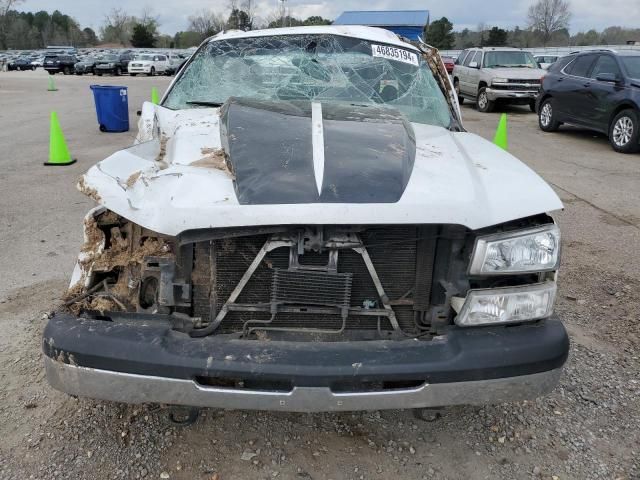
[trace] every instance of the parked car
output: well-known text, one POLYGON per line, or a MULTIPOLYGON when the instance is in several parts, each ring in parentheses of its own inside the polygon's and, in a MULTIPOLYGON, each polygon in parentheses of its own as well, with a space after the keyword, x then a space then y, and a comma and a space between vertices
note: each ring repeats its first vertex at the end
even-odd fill
POLYGON ((96 73, 96 64, 100 58, 94 57, 85 57, 85 58, 76 63, 74 67, 76 75, 92 74, 95 75, 96 73))
POLYGON ((170 63, 168 68, 166 72, 167 75, 175 75, 184 65, 190 57, 190 55, 182 55, 170 54, 169 57, 170 63))
POLYGON ((536 61, 542 69, 546 70, 561 57, 560 56, 552 55, 540 55, 534 57, 536 61))
POLYGON ((565 57, 552 66, 544 77, 538 103, 539 126, 544 132, 556 131, 564 123, 583 127, 606 134, 614 150, 623 153, 637 152, 640 148, 640 51, 619 51, 600 50, 577 53, 565 57))
POLYGON ((18 57, 8 63, 7 68, 8 71, 17 71, 30 70, 34 70, 37 68, 31 64, 31 59, 27 57, 18 57))
POLYGON ((39 68, 44 66, 44 57, 38 57, 32 59, 31 64, 34 68, 35 69, 39 68))
POLYGON ((143 54, 139 55, 136 55, 128 65, 128 71, 131 76, 134 76, 138 74, 145 74, 149 76, 162 73, 162 74, 166 73, 169 67, 169 62, 167 56, 163 54, 143 54))
POLYGON ((455 61, 452 57, 444 56, 443 55, 442 59, 445 66, 447 72, 450 74, 452 73, 455 65, 455 61))
POLYGON ((136 144, 98 163, 79 180, 79 189, 100 204, 86 216, 84 242, 63 307, 49 321, 42 337, 48 382, 68 394, 135 403, 146 402, 223 408, 289 411, 376 410, 526 400, 550 391, 558 381, 569 347, 566 331, 553 311, 560 251, 560 232, 547 212, 563 208, 555 192, 529 168, 491 142, 464 131, 457 102, 449 90, 450 79, 439 72, 437 50, 407 43, 387 30, 365 27, 314 26, 262 31, 230 31, 212 37, 180 72, 159 105, 143 103, 136 144))
POLYGON ((484 112, 492 112, 497 103, 505 103, 523 105, 529 105, 531 111, 535 111, 535 102, 540 86, 540 79, 546 72, 540 68, 530 53, 520 49, 501 47, 482 47, 465 50, 458 57, 453 73, 455 90, 461 104, 465 99, 476 102, 477 110, 484 112))
POLYGON ((61 72, 65 75, 69 75, 75 71, 74 67, 77 62, 75 55, 61 54, 47 54, 44 59, 44 68, 51 76, 61 72))
POLYGON ((128 72, 128 65, 132 58, 131 54, 127 53, 123 54, 107 54, 103 56, 96 62, 95 69, 96 75, 100 76, 107 73, 119 76, 124 72, 128 72))

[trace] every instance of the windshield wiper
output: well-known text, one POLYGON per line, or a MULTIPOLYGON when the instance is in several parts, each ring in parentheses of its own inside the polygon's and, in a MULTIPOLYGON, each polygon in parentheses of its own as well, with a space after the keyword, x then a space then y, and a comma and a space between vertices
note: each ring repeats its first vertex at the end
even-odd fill
POLYGON ((189 105, 207 106, 212 107, 220 107, 224 104, 220 102, 200 101, 187 101, 186 104, 189 105))

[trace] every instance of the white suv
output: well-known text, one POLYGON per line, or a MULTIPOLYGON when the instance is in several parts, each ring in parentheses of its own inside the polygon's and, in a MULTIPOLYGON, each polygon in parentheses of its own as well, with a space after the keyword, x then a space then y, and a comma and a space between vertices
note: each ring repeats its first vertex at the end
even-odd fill
POLYGON ((165 73, 169 66, 169 62, 167 56, 162 54, 141 54, 143 55, 138 55, 128 64, 128 71, 131 76, 134 76, 138 74, 146 74, 150 76, 161 73, 165 73))

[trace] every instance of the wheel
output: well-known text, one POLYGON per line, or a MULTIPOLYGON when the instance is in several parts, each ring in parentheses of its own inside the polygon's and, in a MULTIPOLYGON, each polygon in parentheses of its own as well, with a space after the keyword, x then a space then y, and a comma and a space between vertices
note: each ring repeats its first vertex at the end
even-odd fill
POLYGON ((155 68, 153 67, 151 67, 151 69, 148 75, 149 76, 154 76, 155 74, 155 68))
POLYGON ((478 111, 485 113, 489 113, 493 111, 495 105, 494 101, 489 100, 488 95, 486 91, 486 87, 481 87, 478 93, 477 98, 476 104, 478 111))
POLYGON ((541 104, 538 113, 539 125, 540 129, 546 132, 552 132, 557 131, 562 122, 556 121, 556 116, 554 110, 554 103, 552 98, 546 98, 541 104))
POLYGON ((134 73, 130 73, 131 78, 132 77, 134 77, 138 74, 134 73))
POLYGON ((459 103, 461 106, 464 102, 464 97, 461 96, 460 93, 459 81, 455 79, 454 84, 454 89, 459 103))
POLYGON ((68 75, 70 74, 70 70, 69 67, 64 67, 63 72, 64 75, 68 75))
POLYGON ((534 100, 530 100, 529 105, 529 109, 530 107, 531 112, 536 113, 536 101, 534 100))
POLYGON ((632 153, 637 152, 640 148, 639 142, 640 140, 640 116, 637 111, 631 109, 627 109, 618 113, 614 118, 609 127, 609 140, 614 150, 621 153, 632 153))
POLYGON ((101 124, 99 127, 99 130, 102 132, 106 132, 107 130, 106 126, 105 126, 101 124))
POLYGON ((102 76, 102 73, 96 73, 97 76, 102 76))
POLYGON ((48 71, 49 75, 55 75, 56 72, 50 70, 48 71))
POLYGON ((118 76, 120 76, 122 72, 120 67, 116 67, 115 71, 115 75, 118 76))

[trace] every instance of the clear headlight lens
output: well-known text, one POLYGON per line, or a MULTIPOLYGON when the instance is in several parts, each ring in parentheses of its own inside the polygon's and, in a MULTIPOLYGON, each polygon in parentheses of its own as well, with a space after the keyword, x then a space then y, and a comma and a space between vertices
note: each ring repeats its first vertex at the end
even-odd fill
POLYGON ((541 227, 511 232, 506 232, 477 238, 469 271, 470 275, 494 275, 551 271, 558 269, 560 257, 560 230, 555 224, 541 227))
POLYGON ((455 319, 455 323, 460 326, 476 326, 515 323, 535 320, 548 317, 552 314, 556 293, 556 282, 547 282, 547 283, 507 288, 470 290, 459 314, 455 319))
POLYGON ((508 79, 504 78, 493 78, 492 81, 492 83, 496 84, 497 83, 501 84, 506 83, 508 83, 508 79))

